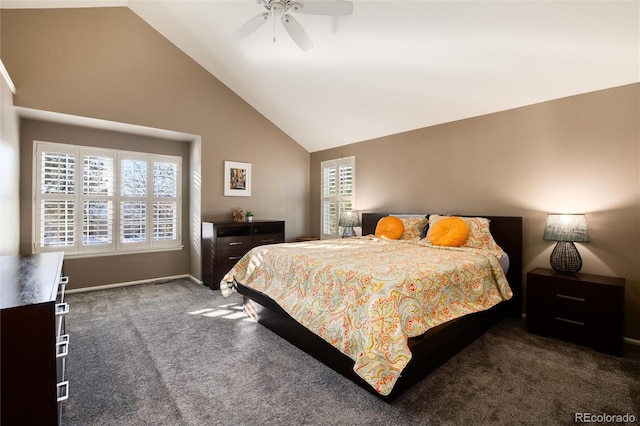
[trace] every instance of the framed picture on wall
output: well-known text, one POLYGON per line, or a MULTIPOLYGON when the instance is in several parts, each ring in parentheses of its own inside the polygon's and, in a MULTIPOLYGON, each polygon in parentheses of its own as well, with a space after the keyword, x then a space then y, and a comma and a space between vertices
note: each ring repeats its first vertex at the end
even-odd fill
POLYGON ((249 163, 236 162, 232 161, 225 161, 224 174, 224 196, 251 196, 251 164, 249 163))

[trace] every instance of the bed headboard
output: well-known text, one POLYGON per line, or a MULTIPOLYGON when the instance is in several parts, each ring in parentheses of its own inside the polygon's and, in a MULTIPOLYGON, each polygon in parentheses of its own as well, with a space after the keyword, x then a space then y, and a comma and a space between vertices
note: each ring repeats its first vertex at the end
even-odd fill
MULTIPOLYGON (((523 275, 522 270, 523 266, 522 231, 522 217, 506 216, 464 215, 465 216, 484 217, 490 220, 490 230, 496 242, 509 256, 510 264, 509 269, 506 275, 513 292, 513 297, 508 303, 509 312, 513 317, 521 318, 522 310, 522 283, 523 275)), ((380 218, 390 215, 387 213, 362 213, 362 235, 369 235, 375 233, 375 228, 380 218)))

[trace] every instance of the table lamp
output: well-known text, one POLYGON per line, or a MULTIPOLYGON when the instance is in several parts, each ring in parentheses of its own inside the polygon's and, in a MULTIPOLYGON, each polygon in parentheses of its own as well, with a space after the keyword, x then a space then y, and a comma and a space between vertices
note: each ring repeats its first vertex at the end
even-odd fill
POLYGON ((550 257, 550 263, 553 269, 558 272, 571 274, 576 273, 582 268, 582 260, 574 242, 589 242, 589 237, 587 227, 586 218, 584 214, 548 214, 544 234, 544 240, 553 241, 558 241, 550 257))
POLYGON ((339 226, 343 228, 342 238, 357 236, 353 228, 361 226, 360 223, 358 212, 357 210, 350 210, 346 211, 341 211, 339 219, 339 226))

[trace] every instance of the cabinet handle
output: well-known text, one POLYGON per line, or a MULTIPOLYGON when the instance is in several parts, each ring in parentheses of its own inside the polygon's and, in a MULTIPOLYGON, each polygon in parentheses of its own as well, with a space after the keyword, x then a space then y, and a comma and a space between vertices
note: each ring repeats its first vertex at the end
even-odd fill
POLYGON ((55 315, 57 316, 61 316, 66 315, 69 311, 69 304, 67 303, 59 303, 55 305, 55 315))
POLYGON ((227 259, 232 260, 237 260, 242 258, 242 256, 231 256, 227 259))
POLYGON ((587 299, 583 298, 571 296, 560 294, 556 294, 556 297, 572 300, 576 301, 585 302, 586 300, 587 299))
POLYGON ((57 402, 61 402, 67 400, 69 397, 69 384, 68 380, 63 382, 57 384, 57 402))
POLYGON ((63 358, 67 356, 68 355, 69 341, 69 336, 70 335, 66 334, 58 337, 58 341, 56 344, 56 358, 63 358))
POLYGON ((577 325, 583 326, 586 324, 583 322, 566 319, 561 317, 555 317, 556 320, 572 324, 577 325))
POLYGON ((235 242, 229 242, 228 245, 232 246, 241 245, 244 243, 241 241, 237 241, 235 242))
POLYGON ((261 240, 262 243, 268 243, 275 242, 275 239, 268 239, 264 240, 261 240))

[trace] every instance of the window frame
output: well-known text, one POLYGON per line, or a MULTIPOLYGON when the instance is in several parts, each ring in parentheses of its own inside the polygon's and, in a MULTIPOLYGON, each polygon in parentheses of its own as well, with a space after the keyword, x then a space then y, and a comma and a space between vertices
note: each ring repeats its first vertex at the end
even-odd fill
POLYGON ((320 194, 320 233, 321 239, 332 239, 341 237, 342 231, 338 223, 341 211, 346 210, 355 210, 356 188, 356 156, 350 156, 337 159, 327 160, 321 162, 321 174, 320 179, 321 183, 320 194), (336 173, 336 195, 325 195, 325 171, 331 169, 335 169, 336 173), (349 195, 343 194, 341 189, 340 168, 346 166, 351 166, 351 181, 350 179, 351 190, 349 195), (326 202, 331 202, 335 203, 335 212, 329 220, 333 219, 335 222, 333 232, 324 232, 327 230, 326 223, 327 219, 326 215, 325 206, 326 202), (348 204, 348 209, 344 206, 348 204))
POLYGON ((182 156, 139 152, 72 144, 58 143, 34 140, 33 154, 32 217, 32 253, 40 253, 54 251, 62 251, 69 257, 87 257, 172 250, 182 249, 182 156), (75 156, 74 185, 74 195, 64 195, 64 199, 74 199, 74 243, 70 245, 42 246, 42 221, 41 200, 49 198, 58 198, 58 193, 50 197, 42 193, 42 152, 73 154, 75 156), (84 205, 86 201, 94 201, 98 199, 104 199, 112 202, 111 222, 110 229, 111 242, 106 244, 84 244, 84 205), (112 180, 113 193, 109 196, 86 194, 83 187, 85 171, 84 163, 86 155, 100 156, 112 158, 113 164, 112 180), (134 198, 146 202, 145 221, 145 241, 131 243, 121 241, 121 202, 134 198), (146 161, 146 193, 144 197, 125 197, 122 193, 122 161, 129 159, 146 161), (175 202, 175 238, 154 240, 155 227, 154 208, 156 202, 175 202), (156 197, 153 191, 154 176, 153 171, 154 163, 168 163, 176 165, 175 186, 175 197, 156 197))

